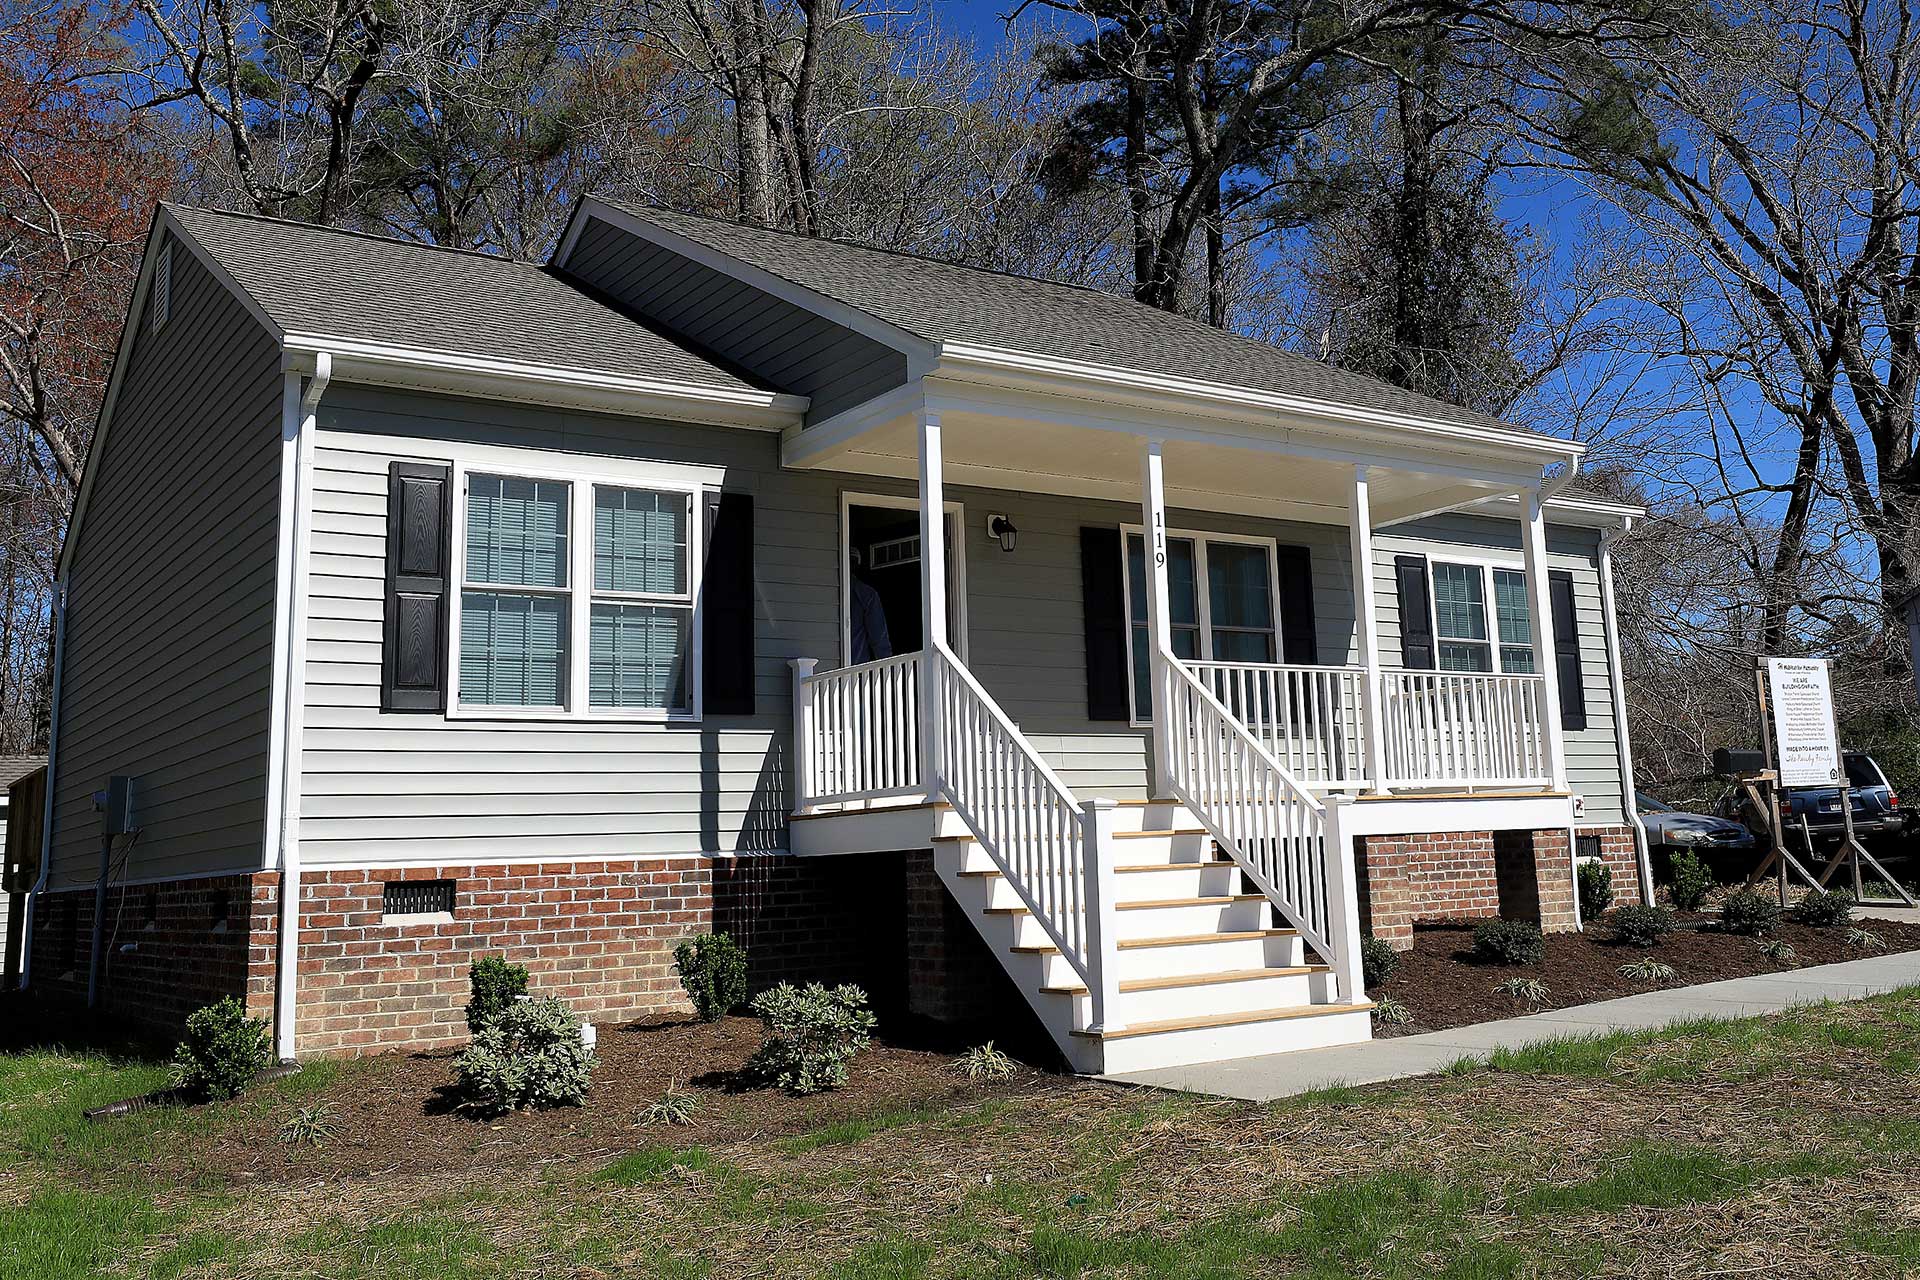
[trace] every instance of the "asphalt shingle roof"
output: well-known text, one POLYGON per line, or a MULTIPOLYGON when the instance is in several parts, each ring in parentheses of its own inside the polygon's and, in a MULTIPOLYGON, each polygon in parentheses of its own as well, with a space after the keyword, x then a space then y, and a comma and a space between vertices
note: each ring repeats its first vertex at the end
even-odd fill
POLYGON ((46 765, 48 759, 44 756, 22 755, 20 756, 0 756, 0 799, 4 799, 4 788, 20 778, 46 765))
POLYGON ((626 214, 846 304, 925 340, 960 342, 1196 380, 1439 421, 1515 429, 1499 420, 1124 298, 1083 287, 1054 283, 844 242, 816 239, 657 208, 605 201, 626 214))
POLYGON ((168 210, 284 331, 390 344, 482 358, 548 365, 595 373, 671 381, 734 391, 761 389, 539 266, 494 256, 297 223, 170 204, 168 210))

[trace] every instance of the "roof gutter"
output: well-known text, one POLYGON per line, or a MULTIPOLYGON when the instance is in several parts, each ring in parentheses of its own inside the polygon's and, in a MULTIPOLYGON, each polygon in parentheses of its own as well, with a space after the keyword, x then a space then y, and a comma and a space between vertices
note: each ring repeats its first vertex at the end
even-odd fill
POLYGON ((25 901, 19 986, 24 992, 31 981, 35 916, 39 901, 50 879, 56 768, 60 721, 63 666, 66 647, 64 637, 67 609, 67 578, 64 569, 56 579, 54 595, 54 644, 48 749, 42 820, 42 833, 39 874, 25 901))
POLYGON ((275 1048, 280 1061, 295 1060, 302 862, 299 823, 301 810, 309 567, 311 554, 311 496, 318 406, 333 377, 333 354, 323 350, 313 353, 313 370, 296 400, 297 373, 290 371, 283 399, 283 469, 290 466, 292 475, 283 479, 281 582, 284 588, 282 650, 275 655, 284 665, 279 673, 284 682, 276 712, 280 736, 269 748, 279 761, 279 793, 270 799, 278 815, 279 918, 275 986, 275 1048))

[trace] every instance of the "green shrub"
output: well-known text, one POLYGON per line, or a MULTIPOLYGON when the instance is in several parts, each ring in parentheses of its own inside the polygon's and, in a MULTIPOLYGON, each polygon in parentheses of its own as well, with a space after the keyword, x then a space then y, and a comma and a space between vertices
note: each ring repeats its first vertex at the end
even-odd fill
POLYGON ((525 967, 511 964, 502 956, 485 956, 469 967, 470 999, 465 1009, 466 1020, 471 1034, 478 1036, 528 991, 529 974, 525 967))
POLYGON ((786 982, 755 997, 749 1008, 762 1021, 766 1039, 747 1065, 751 1076, 795 1094, 810 1094, 845 1084, 851 1057, 868 1046, 876 1020, 867 1007, 867 995, 860 987, 846 983, 830 989, 817 982, 802 988, 786 982))
POLYGON ((1783 939, 1773 938, 1760 940, 1757 944, 1758 949, 1763 956, 1772 961, 1784 964, 1792 964, 1797 961, 1797 951, 1783 939))
POLYGON ((1476 928, 1473 935, 1473 955, 1483 963, 1495 963, 1518 966, 1538 964, 1544 957, 1545 943, 1539 927, 1530 921, 1488 920, 1476 928))
POLYGON ((1676 922, 1670 910, 1659 906, 1631 905, 1615 911, 1610 922, 1615 940, 1644 948, 1653 947, 1676 929, 1676 922))
POLYGON ((1377 988, 1389 979, 1398 967, 1399 955, 1386 940, 1368 935, 1361 943, 1361 954, 1364 985, 1370 989, 1377 988))
POLYGON ((1753 888, 1741 888, 1728 895, 1722 905, 1721 929, 1737 935, 1757 937, 1771 932, 1778 926, 1781 916, 1781 909, 1777 900, 1761 890, 1753 888))
POLYGON ((483 1115, 499 1115, 522 1108, 581 1104, 588 1091, 596 1056, 583 1040, 581 1023, 564 1002, 550 996, 516 1001, 475 1036, 455 1062, 457 1088, 465 1106, 483 1115))
POLYGON ((1794 905, 1790 913, 1792 918, 1799 923, 1816 928, 1828 928, 1849 923, 1853 916, 1854 900, 1851 894, 1843 890, 1830 892, 1815 890, 1809 892, 1794 905))
POLYGON ((1582 917, 1586 920, 1596 920, 1612 906, 1616 896, 1611 869, 1604 863, 1596 860, 1586 860, 1579 864, 1577 878, 1579 899, 1582 917))
POLYGON ((725 932, 700 935, 679 945, 674 952, 675 964, 682 983, 699 1017, 706 1022, 718 1021, 746 999, 748 977, 747 954, 725 932))
POLYGON ((302 1107, 284 1122, 279 1133, 281 1143, 300 1146, 319 1147, 334 1136, 333 1119, 336 1111, 332 1105, 323 1103, 302 1107))
POLYGON ((1687 911, 1700 911, 1717 882, 1710 868, 1692 850, 1681 850, 1673 855, 1671 862, 1671 881, 1669 885, 1669 894, 1674 908, 1687 911))
POLYGON ((175 1087, 212 1101, 236 1096, 273 1060, 268 1026, 264 1019, 248 1018, 242 1000, 230 996, 194 1011, 187 1019, 185 1038, 176 1046, 170 1071, 175 1087))

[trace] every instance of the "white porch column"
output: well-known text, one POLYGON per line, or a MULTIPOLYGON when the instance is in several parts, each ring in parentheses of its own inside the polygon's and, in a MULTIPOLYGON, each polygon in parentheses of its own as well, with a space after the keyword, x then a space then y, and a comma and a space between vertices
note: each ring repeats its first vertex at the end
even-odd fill
POLYGON ((1552 631, 1553 624, 1541 490, 1536 487, 1522 492, 1522 534, 1533 643, 1537 667, 1542 679, 1544 750, 1552 788, 1565 791, 1567 784, 1559 686, 1552 631))
POLYGON ((938 654, 945 646, 948 633, 942 437, 939 413, 923 409, 920 419, 918 441, 923 659, 920 705, 920 733, 923 781, 930 797, 937 796, 940 784, 938 770, 941 694, 946 678, 938 654))
POLYGON ((1162 440, 1149 438, 1143 452, 1143 523, 1145 530, 1145 571, 1153 758, 1153 798, 1169 798, 1172 794, 1170 710, 1166 703, 1170 690, 1162 656, 1171 651, 1171 644, 1162 440))
POLYGON ((1386 794, 1385 744, 1382 729, 1382 689, 1378 641, 1378 610, 1374 574, 1369 479, 1366 464, 1355 466, 1350 501, 1350 539, 1356 622, 1356 646, 1358 663, 1365 671, 1362 704, 1366 778, 1371 790, 1386 794))

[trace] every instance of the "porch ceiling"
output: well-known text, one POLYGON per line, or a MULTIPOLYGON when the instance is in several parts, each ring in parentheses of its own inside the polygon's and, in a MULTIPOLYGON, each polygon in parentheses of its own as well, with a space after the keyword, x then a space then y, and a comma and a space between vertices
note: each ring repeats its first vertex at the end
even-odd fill
MULTIPOLYGON (((1355 463, 1368 464, 1374 525, 1385 525, 1510 494, 1541 480, 1538 461, 1521 459, 1502 465, 1412 447, 1395 455, 1290 430, 1263 436, 1202 432, 1168 434, 1164 446, 1168 506, 1346 524, 1355 463)), ((1141 502, 1143 435, 1150 434, 1095 419, 1073 422, 967 409, 941 410, 945 472, 948 484, 1141 502)), ((806 465, 837 471, 911 479, 917 475, 917 416, 906 412, 871 424, 841 447, 810 459, 806 465)))

